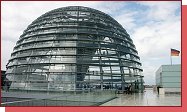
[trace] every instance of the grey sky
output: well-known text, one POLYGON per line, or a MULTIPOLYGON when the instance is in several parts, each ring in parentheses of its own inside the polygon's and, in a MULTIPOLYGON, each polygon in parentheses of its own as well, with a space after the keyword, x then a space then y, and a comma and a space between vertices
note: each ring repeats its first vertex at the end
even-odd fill
MULTIPOLYGON (((7 2, 3 1, 1 5, 2 12, 2 16, 1 21, 2 22, 1 29, 2 29, 1 46, 2 51, 1 55, 1 69, 4 70, 7 63, 14 46, 19 38, 23 31, 30 23, 43 14, 51 10, 62 7, 69 6, 84 6, 94 8, 98 10, 102 11, 110 15, 115 19, 125 28, 132 38, 141 59, 143 66, 146 84, 154 84, 155 82, 154 78, 155 72, 161 65, 166 64, 170 64, 170 48, 181 50, 181 17, 180 2, 167 2, 169 1, 161 2, 155 2, 151 1, 147 2, 124 2, 120 1, 116 2, 92 1, 85 2, 57 1, 39 1, 35 2, 31 1, 23 2, 21 1, 17 2, 9 1, 7 2)), ((179 64, 181 59, 180 57, 172 57, 174 64, 179 64)))

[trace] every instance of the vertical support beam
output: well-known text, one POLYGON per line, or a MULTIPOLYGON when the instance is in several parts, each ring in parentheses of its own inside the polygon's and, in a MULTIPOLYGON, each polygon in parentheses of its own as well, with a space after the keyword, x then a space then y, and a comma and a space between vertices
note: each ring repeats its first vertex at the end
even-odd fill
MULTIPOLYGON (((113 87, 113 79, 112 70, 110 58, 108 58, 109 60, 110 69, 111 77, 110 86, 112 87, 110 89, 114 88, 113 87)), ((109 56, 108 50, 106 50, 107 52, 107 56, 109 56)))
POLYGON ((120 63, 119 62, 120 66, 121 78, 122 82, 121 87, 122 85, 122 91, 126 90, 125 89, 125 84, 124 71, 122 65, 121 59, 119 59, 120 63))
POLYGON ((123 64, 121 60, 120 48, 119 50, 118 45, 116 45, 118 53, 117 52, 119 63, 121 76, 121 78, 122 84, 121 82, 122 91, 126 90, 125 89, 125 82, 124 73, 123 64))
MULTIPOLYGON (((76 61, 75 59, 76 63, 75 67, 76 67, 74 76, 75 80, 74 79, 74 84, 75 88, 74 86, 74 91, 76 91, 77 87, 77 76, 78 72, 77 74, 78 70, 77 71, 78 67, 78 64, 77 66, 78 60, 77 61, 78 57, 77 54, 78 56, 78 41, 77 41, 76 40, 76 48, 75 49, 76 53, 75 51, 76 59, 75 57, 76 61)), ((78 40, 79 37, 78 36, 78 28, 76 28, 76 34, 73 35, 75 35, 77 39, 78 40)), ((78 21, 79 17, 79 8, 78 6, 77 15, 77 24, 79 20, 78 21)))
MULTIPOLYGON (((28 87, 29 79, 29 74, 30 74, 32 73, 28 73, 30 69, 30 65, 31 66, 30 64, 27 68, 26 73, 25 72, 26 76, 25 87, 24 89, 28 91, 28 87)), ((30 57, 27 63, 28 64, 30 60, 30 57)))
POLYGON ((143 83, 143 76, 140 76, 140 80, 141 88, 141 92, 142 94, 144 90, 143 83))
POLYGON ((101 54, 101 48, 99 48, 99 55, 100 53, 99 61, 100 67, 99 65, 100 71, 100 76, 101 86, 101 90, 103 90, 103 74, 102 63, 101 59, 102 61, 101 54))
POLYGON ((128 67, 129 71, 130 83, 131 85, 132 83, 132 75, 130 67, 129 69, 128 67))
MULTIPOLYGON (((102 64, 101 51, 101 45, 100 44, 102 43, 98 42, 99 48, 99 62, 100 74, 100 78, 101 84, 100 82, 101 86, 101 90, 103 90, 103 73, 102 64)), ((101 36, 99 39, 100 42, 101 38, 100 40, 101 36)))
POLYGON ((51 73, 46 73, 47 75, 47 93, 49 93, 49 85, 50 87, 49 78, 49 74, 51 73))

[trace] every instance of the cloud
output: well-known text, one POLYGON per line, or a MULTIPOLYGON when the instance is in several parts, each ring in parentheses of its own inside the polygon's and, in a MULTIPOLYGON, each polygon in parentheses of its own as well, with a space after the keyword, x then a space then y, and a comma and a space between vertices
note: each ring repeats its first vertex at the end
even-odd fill
POLYGON ((119 15, 114 17, 127 31, 131 31, 133 28, 134 30, 134 28, 136 25, 135 20, 136 22, 136 18, 133 16, 137 15, 137 12, 130 12, 126 10, 124 11, 122 11, 119 15))
POLYGON ((175 17, 175 13, 174 13, 180 6, 180 2, 174 1, 173 2, 169 1, 162 2, 162 1, 159 2, 153 1, 149 2, 137 2, 141 5, 142 5, 146 6, 150 8, 151 9, 147 10, 147 17, 153 19, 158 20, 156 21, 161 20, 165 20, 166 18, 168 19, 172 19, 172 17, 175 17))
POLYGON ((140 4, 143 4, 150 7, 147 13, 148 17, 147 22, 144 22, 144 25, 140 26, 137 26, 137 27, 134 31, 131 37, 133 38, 134 42, 135 43, 140 54, 140 56, 147 58, 156 57, 160 57, 167 56, 167 53, 169 52, 162 52, 165 51, 169 51, 170 48, 176 48, 180 50, 181 36, 181 20, 180 16, 174 16, 175 12, 176 9, 177 11, 177 7, 180 8, 179 4, 177 5, 173 3, 170 3, 164 2, 165 3, 159 2, 158 3, 154 2, 149 4, 144 2, 140 4), (155 18, 149 18, 149 15, 152 15, 154 11, 158 13, 156 15, 160 12, 160 16, 161 14, 165 19, 163 20, 159 18, 161 17, 155 18), (173 8, 173 6, 175 10, 170 10, 167 8, 173 8), (163 15, 162 11, 167 12, 168 13, 163 15), (158 12, 157 11, 159 9, 163 8, 163 10, 158 12), (157 7, 156 9, 154 8, 157 7))
POLYGON ((149 58, 152 57, 160 57, 165 56, 167 55, 165 54, 169 52, 163 52, 168 50, 171 48, 176 48, 180 50, 181 49, 180 47, 181 37, 180 28, 181 24, 179 19, 177 22, 172 21, 168 22, 160 23, 153 25, 146 25, 136 29, 132 35, 134 42, 135 43, 140 55, 143 57, 149 58))
POLYGON ((7 40, 2 40, 1 43, 2 43, 1 46, 2 57, 1 58, 1 70, 6 70, 6 65, 8 60, 10 59, 11 53, 13 50, 14 45, 15 47, 15 43, 7 40))
MULTIPOLYGON (((179 10, 179 15, 176 15, 176 9, 177 11, 180 7, 180 3, 178 2, 138 2, 138 4, 148 7, 149 8, 145 12, 147 16, 144 16, 145 21, 143 25, 137 25, 131 36, 133 39, 138 51, 142 61, 146 83, 150 84, 154 84, 154 73, 161 65, 166 64, 170 64, 170 48, 175 48, 179 50, 181 50, 181 21, 180 12, 179 10)), ((177 57, 173 58, 175 64, 181 63, 181 59, 180 57, 177 57)))
POLYGON ((98 2, 93 2, 97 4, 90 6, 90 7, 101 11, 107 13, 105 14, 113 15, 117 13, 119 10, 120 12, 122 8, 126 6, 126 2, 122 2, 108 1, 107 3, 104 1, 96 1, 98 2))

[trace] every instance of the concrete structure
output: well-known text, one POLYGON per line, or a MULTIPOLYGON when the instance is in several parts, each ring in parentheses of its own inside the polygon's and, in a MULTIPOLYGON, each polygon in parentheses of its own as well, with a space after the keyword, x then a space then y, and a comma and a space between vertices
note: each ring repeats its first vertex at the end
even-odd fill
POLYGON ((1 71, 1 88, 2 90, 5 85, 5 84, 6 74, 5 76, 6 71, 2 70, 1 71))
POLYGON ((162 65, 156 72, 156 85, 161 87, 164 88, 165 93, 176 92, 181 92, 181 65, 162 65))
POLYGON ((134 44, 128 33, 126 31, 118 22, 108 15, 100 11, 86 7, 74 6, 59 8, 46 13, 41 16, 31 23, 19 38, 7 66, 7 78, 12 82, 11 89, 24 90, 51 91, 72 91, 77 90, 98 88, 101 89, 110 89, 119 87, 124 89, 125 85, 130 84, 137 90, 143 90, 143 82, 142 70, 139 56, 134 44))

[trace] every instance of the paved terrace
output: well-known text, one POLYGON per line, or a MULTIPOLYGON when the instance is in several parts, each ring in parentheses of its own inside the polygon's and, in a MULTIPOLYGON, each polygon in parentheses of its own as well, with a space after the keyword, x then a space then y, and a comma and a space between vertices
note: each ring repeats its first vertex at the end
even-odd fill
POLYGON ((112 100, 101 105, 102 106, 181 106, 181 95, 179 94, 171 94, 159 95, 155 92, 153 92, 153 89, 146 89, 144 93, 136 93, 131 95, 123 94, 118 94, 117 96, 118 98, 112 100))
POLYGON ((171 94, 159 95, 156 93, 151 89, 146 89, 144 93, 135 93, 131 95, 127 94, 120 94, 114 95, 114 93, 110 93, 109 91, 99 92, 95 92, 87 94, 88 93, 78 94, 69 94, 65 93, 55 94, 33 93, 27 94, 29 93, 11 92, 2 92, 2 102, 11 102, 35 99, 39 99, 35 101, 28 101, 20 103, 15 103, 7 105, 8 106, 99 106, 97 105, 104 106, 181 106, 181 95, 179 94, 171 94), (43 99, 49 99, 47 100, 41 100, 43 99), (117 98, 114 97, 117 96, 117 98), (108 102, 105 101, 109 100, 108 101, 108 102))

